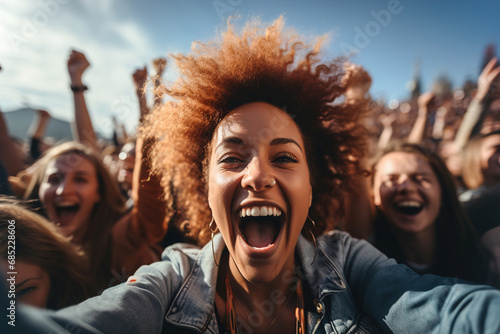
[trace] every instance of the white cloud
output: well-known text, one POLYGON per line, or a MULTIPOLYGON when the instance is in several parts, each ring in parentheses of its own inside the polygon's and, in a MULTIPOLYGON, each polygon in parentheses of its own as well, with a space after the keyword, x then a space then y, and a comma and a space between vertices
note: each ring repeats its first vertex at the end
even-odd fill
POLYGON ((57 1, 60 6, 45 24, 36 26, 37 21, 33 21, 36 13, 44 10, 41 6, 28 5, 20 0, 0 4, 0 10, 10 14, 4 16, 0 33, 0 42, 4 45, 9 45, 7 33, 23 36, 23 24, 28 28, 30 23, 37 28, 30 38, 21 39, 22 43, 18 45, 19 52, 14 48, 3 48, 0 52, 0 62, 5 69, 0 74, 0 102, 5 110, 20 107, 27 100, 33 105, 46 107, 53 116, 69 120, 73 119, 73 109, 66 64, 70 50, 74 48, 85 53, 91 64, 84 76, 84 80, 91 90, 86 93, 88 107, 96 129, 110 135, 110 125, 105 123, 113 114, 126 123, 127 129, 131 130, 137 122, 138 114, 131 77, 134 70, 160 55, 134 17, 124 19, 111 14, 117 3, 113 0, 94 2, 85 1, 75 2, 68 0, 46 0, 41 2, 47 3, 57 1))

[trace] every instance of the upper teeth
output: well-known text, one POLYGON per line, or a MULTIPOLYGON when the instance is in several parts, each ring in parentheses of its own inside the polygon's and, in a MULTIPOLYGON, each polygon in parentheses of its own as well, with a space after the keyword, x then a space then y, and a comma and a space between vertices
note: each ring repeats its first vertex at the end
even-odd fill
POLYGON ((240 211, 240 217, 254 216, 280 216, 281 214, 281 210, 275 207, 251 207, 249 208, 242 208, 240 211))
POLYGON ((60 207, 68 207, 77 205, 77 203, 67 202, 63 202, 59 203, 55 206, 60 207))
POLYGON ((419 207, 422 205, 419 202, 415 201, 405 201, 398 203, 398 206, 413 207, 419 207))

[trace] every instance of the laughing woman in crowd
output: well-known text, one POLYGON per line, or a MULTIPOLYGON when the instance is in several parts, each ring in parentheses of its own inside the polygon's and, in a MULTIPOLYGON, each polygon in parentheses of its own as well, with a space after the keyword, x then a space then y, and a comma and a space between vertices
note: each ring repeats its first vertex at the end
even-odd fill
POLYGON ((484 286, 452 285, 449 280, 434 276, 421 276, 381 254, 368 243, 354 239, 342 232, 322 233, 333 228, 344 197, 351 187, 352 176, 359 172, 359 162, 364 146, 364 129, 355 124, 366 109, 364 98, 337 104, 332 103, 348 89, 341 84, 344 73, 341 61, 320 63, 320 40, 309 44, 291 31, 283 29, 283 19, 264 29, 252 22, 239 34, 231 25, 219 42, 196 45, 192 54, 175 56, 182 78, 167 89, 176 101, 153 113, 143 133, 159 137, 153 151, 154 168, 164 171, 162 181, 166 195, 175 196, 175 207, 187 221, 183 229, 204 248, 179 244, 166 249, 162 261, 140 268, 128 281, 78 305, 47 316, 43 325, 56 331, 58 325, 76 327, 85 332, 156 333, 321 333, 386 332, 409 333, 460 332, 465 328, 474 333, 500 330, 500 292, 484 286))
POLYGON ((444 276, 456 277, 479 283, 487 283, 487 261, 481 250, 478 235, 466 215, 458 199, 453 179, 444 162, 436 153, 417 144, 405 143, 397 143, 388 147, 377 157, 373 167, 373 192, 376 209, 373 243, 383 253, 399 262, 407 265, 420 274, 429 273, 444 276))

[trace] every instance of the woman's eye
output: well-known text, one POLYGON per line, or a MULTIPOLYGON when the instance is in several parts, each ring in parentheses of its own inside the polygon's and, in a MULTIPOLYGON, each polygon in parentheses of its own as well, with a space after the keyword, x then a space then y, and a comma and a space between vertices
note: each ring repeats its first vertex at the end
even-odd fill
POLYGON ((229 164, 242 162, 242 159, 239 158, 234 156, 225 156, 218 160, 218 162, 219 164, 224 163, 229 164))
POLYGON ((81 183, 87 183, 88 181, 86 178, 82 177, 76 177, 75 180, 76 182, 81 183))
POLYGON ((56 184, 60 182, 61 176, 56 174, 52 174, 54 175, 50 175, 47 179, 47 182, 51 184, 56 184))
POLYGON ((284 164, 289 163, 297 163, 298 161, 298 160, 293 154, 289 153, 284 153, 280 154, 273 159, 273 162, 278 163, 284 164))
POLYGON ((26 288, 25 288, 17 292, 16 293, 16 297, 21 297, 35 290, 37 288, 35 287, 28 287, 26 288))
POLYGON ((387 186, 394 186, 398 184, 399 176, 395 175, 391 175, 387 177, 386 177, 384 181, 382 182, 387 186))

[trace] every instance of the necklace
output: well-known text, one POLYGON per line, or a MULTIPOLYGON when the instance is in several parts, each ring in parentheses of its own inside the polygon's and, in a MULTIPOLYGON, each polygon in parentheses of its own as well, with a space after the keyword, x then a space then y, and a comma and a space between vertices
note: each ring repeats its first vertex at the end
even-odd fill
MULTIPOLYGON (((229 273, 226 276, 226 312, 227 316, 226 323, 229 324, 229 329, 231 334, 239 334, 237 322, 234 305, 234 299, 232 290, 231 285, 229 279, 229 273)), ((296 290, 297 300, 297 304, 295 309, 296 329, 295 334, 305 334, 305 327, 304 304, 303 297, 302 282, 300 278, 298 279, 296 290)), ((266 330, 272 326, 279 316, 279 310, 277 315, 266 328, 266 330)), ((290 295, 285 302, 284 305, 287 305, 290 295)))

